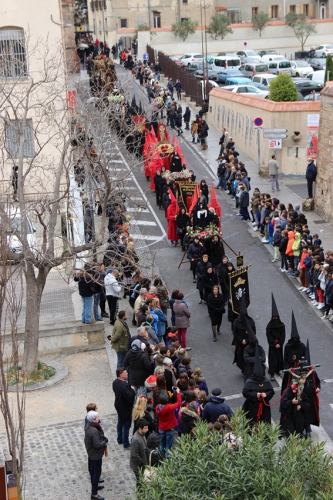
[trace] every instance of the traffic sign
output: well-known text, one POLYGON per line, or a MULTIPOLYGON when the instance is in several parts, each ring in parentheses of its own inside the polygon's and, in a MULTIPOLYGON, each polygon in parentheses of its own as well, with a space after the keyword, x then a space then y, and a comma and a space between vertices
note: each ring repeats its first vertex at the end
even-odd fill
POLYGON ((148 53, 144 53, 142 59, 143 57, 144 62, 145 61, 149 60, 149 54, 148 53))
POLYGON ((272 133, 279 134, 285 134, 289 131, 287 129, 283 128, 264 128, 263 131, 265 135, 265 133, 270 134, 274 134, 272 133))
POLYGON ((272 149, 282 149, 282 140, 278 139, 274 140, 274 139, 270 140, 269 141, 269 148, 272 149))
POLYGON ((254 122, 255 126, 259 127, 262 126, 263 122, 263 119, 259 117, 258 117, 254 119, 254 122))
POLYGON ((264 138, 273 139, 284 139, 288 137, 286 134, 269 133, 264 133, 263 136, 264 138))

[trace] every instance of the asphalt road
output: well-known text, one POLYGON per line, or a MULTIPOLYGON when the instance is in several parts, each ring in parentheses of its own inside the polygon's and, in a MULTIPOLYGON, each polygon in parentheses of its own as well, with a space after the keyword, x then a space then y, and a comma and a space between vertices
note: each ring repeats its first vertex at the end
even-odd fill
MULTIPOLYGON (((223 238, 236 252, 240 251, 244 256, 244 264, 251 264, 249 271, 251 305, 248 313, 256 322, 257 336, 267 355, 268 347, 265 332, 266 325, 271 318, 271 293, 273 291, 281 319, 286 323, 287 339, 291 330, 291 312, 294 312, 301 339, 305 344, 309 338, 312 363, 320 363, 321 367, 317 370, 322 381, 333 379, 332 356, 332 326, 327 321, 323 321, 310 306, 306 298, 299 292, 290 278, 279 271, 278 265, 271 263, 272 257, 266 246, 260 240, 249 224, 239 220, 228 196, 219 192, 217 196, 222 208, 222 226, 223 238)), ((170 291, 178 287, 183 293, 191 311, 191 326, 188 331, 188 344, 192 349, 189 353, 193 360, 193 366, 200 366, 206 379, 210 390, 216 387, 221 387, 225 396, 238 395, 242 392, 243 380, 237 367, 232 364, 234 349, 231 345, 232 337, 230 326, 225 314, 222 326, 222 334, 214 344, 206 306, 198 304, 199 295, 192 281, 192 274, 189 270, 189 264, 184 264, 178 269, 182 256, 181 249, 172 247, 165 237, 154 241, 147 239, 147 243, 155 254, 155 260, 170 291)), ((155 202, 155 194, 150 189, 142 168, 134 170, 133 174, 143 193, 151 205, 150 216, 160 221, 159 225, 149 227, 149 235, 162 236, 160 225, 167 231, 167 225, 164 212, 157 209, 155 202)), ((209 168, 197 153, 197 147, 180 138, 180 143, 188 168, 193 169, 198 181, 205 179, 210 186, 215 179, 209 168)), ((333 384, 328 381, 322 383, 320 415, 323 427, 333 440, 332 418, 333 384)), ((134 82, 130 87, 132 93, 136 94, 137 102, 146 100, 141 90, 134 82)), ((243 398, 235 397, 227 402, 234 408, 243 404, 243 398)), ((278 383, 273 382, 276 392, 273 402, 279 398, 280 390, 278 383)), ((273 419, 279 418, 277 404, 272 410, 273 419)), ((235 265, 235 259, 229 250, 227 253, 235 265)), ((121 76, 122 69, 117 73, 121 76)), ((238 145, 241 151, 243 145, 238 145)))

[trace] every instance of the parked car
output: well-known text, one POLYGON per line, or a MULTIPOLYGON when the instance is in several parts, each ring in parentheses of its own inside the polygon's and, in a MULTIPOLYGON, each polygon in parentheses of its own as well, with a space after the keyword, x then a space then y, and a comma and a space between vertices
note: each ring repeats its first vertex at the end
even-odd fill
POLYGON ((323 85, 322 84, 315 81, 312 81, 307 78, 294 78, 293 81, 298 91, 304 96, 311 94, 314 89, 317 93, 318 92, 323 89, 323 85))
POLYGON ((285 56, 278 54, 267 54, 261 57, 262 61, 266 63, 273 61, 278 61, 287 59, 285 57, 285 56))
POLYGON ((304 98, 305 101, 311 101, 313 100, 318 101, 316 100, 321 100, 321 94, 319 93, 312 94, 314 93, 312 93, 307 95, 304 98))
POLYGON ((205 74, 207 76, 209 80, 217 81, 217 76, 218 72, 215 70, 210 70, 204 71, 201 69, 196 69, 196 70, 193 74, 193 76, 199 79, 201 79, 205 78, 205 74))
POLYGON ((221 70, 224 68, 228 68, 236 70, 240 67, 241 63, 241 62, 238 56, 234 57, 224 56, 218 56, 220 57, 215 57, 209 60, 209 64, 211 65, 211 69, 221 70))
MULTIPOLYGON (((201 87, 202 97, 203 101, 204 99, 208 99, 208 92, 209 94, 207 87, 203 85, 207 82, 203 80, 200 81, 198 81, 198 85, 202 86, 201 87)), ((211 80, 208 80, 209 84, 213 87, 219 87, 219 85, 215 82, 211 80)))
POLYGON ((262 56, 267 55, 276 55, 278 54, 276 50, 262 50, 258 52, 259 55, 262 59, 262 56))
POLYGON ((180 57, 178 56, 169 56, 169 60, 170 59, 176 64, 180 66, 184 66, 184 62, 178 58, 180 57))
POLYGON ((241 58, 242 62, 260 62, 261 59, 259 55, 256 51, 252 50, 241 50, 237 52, 237 56, 241 58))
POLYGON ((289 60, 283 60, 279 61, 272 61, 268 63, 269 71, 270 73, 278 75, 278 74, 282 73, 286 73, 291 74, 291 64, 289 60))
POLYGON ((228 76, 225 80, 225 85, 229 86, 232 85, 251 84, 252 84, 252 80, 245 76, 246 75, 242 75, 240 76, 228 76))
MULTIPOLYGON (((3 231, 7 234, 7 241, 9 249, 11 252, 19 254, 23 252, 23 248, 22 244, 20 240, 20 236, 22 231, 22 219, 20 209, 17 207, 10 209, 7 213, 9 217, 0 217, 0 226, 3 231)), ((34 252, 36 252, 37 244, 35 234, 36 230, 33 225, 29 217, 26 215, 25 220, 27 235, 27 242, 30 248, 34 252)))
POLYGON ((254 86, 249 84, 242 84, 240 85, 232 85, 223 87, 223 90, 227 90, 231 92, 243 94, 246 94, 252 96, 263 98, 268 98, 269 91, 266 91, 258 89, 254 86))
POLYGON ((242 65, 239 69, 243 74, 250 78, 256 74, 259 73, 268 73, 269 71, 268 65, 263 63, 247 63, 242 65))
POLYGON ((312 81, 314 81, 321 84, 322 85, 324 85, 325 71, 326 70, 318 70, 320 71, 316 71, 308 75, 307 76, 306 78, 312 81))
POLYGON ((314 57, 321 57, 323 58, 327 56, 327 54, 333 54, 333 45, 331 44, 325 44, 315 47, 314 52, 314 57))
POLYGON ((238 70, 226 68, 219 71, 218 70, 216 81, 221 84, 225 84, 226 79, 229 77, 247 78, 245 75, 238 70))
POLYGON ((218 57, 221 56, 238 57, 236 53, 234 52, 220 52, 217 55, 218 57))
POLYGON ((292 76, 301 77, 306 77, 306 76, 314 71, 312 67, 309 64, 309 63, 303 60, 296 60, 294 61, 290 61, 291 63, 291 74, 292 76))
POLYGON ((315 71, 321 70, 325 70, 326 68, 326 58, 313 58, 309 60, 309 64, 313 69, 315 71))
POLYGON ((264 74, 259 74, 261 73, 254 75, 252 79, 253 84, 256 83, 264 85, 268 87, 270 86, 271 81, 275 79, 277 75, 273 75, 268 73, 264 74))
POLYGON ((204 57, 203 54, 195 53, 188 53, 178 58, 183 62, 184 66, 188 66, 187 65, 195 62, 200 63, 198 62, 203 62, 204 57))

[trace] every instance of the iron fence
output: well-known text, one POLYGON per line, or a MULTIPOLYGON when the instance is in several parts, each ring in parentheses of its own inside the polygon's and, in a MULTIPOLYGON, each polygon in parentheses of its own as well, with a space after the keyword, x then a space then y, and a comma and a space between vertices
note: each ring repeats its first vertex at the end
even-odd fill
MULTIPOLYGON (((187 70, 179 66, 166 55, 162 52, 158 51, 158 61, 162 69, 162 73, 168 78, 172 78, 174 82, 179 79, 182 85, 182 89, 191 100, 198 106, 202 106, 203 100, 209 96, 209 93, 213 87, 207 80, 204 87, 203 80, 202 80, 195 77, 187 70)), ((147 45, 147 52, 149 55, 149 60, 152 62, 156 61, 154 49, 147 45)))

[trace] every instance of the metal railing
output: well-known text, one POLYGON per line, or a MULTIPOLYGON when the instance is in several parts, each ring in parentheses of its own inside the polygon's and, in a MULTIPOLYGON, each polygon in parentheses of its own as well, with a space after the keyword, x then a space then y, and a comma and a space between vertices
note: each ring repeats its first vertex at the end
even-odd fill
MULTIPOLYGON (((166 55, 162 52, 158 52, 158 61, 162 69, 162 73, 169 78, 171 78, 174 82, 179 79, 182 85, 182 89, 191 100, 198 106, 202 106, 203 101, 206 95, 208 99, 209 93, 213 87, 207 80, 205 93, 203 90, 202 80, 195 77, 187 70, 179 66, 166 55)), ((154 49, 147 44, 147 52, 149 55, 149 60, 154 63, 155 57, 154 49)))

